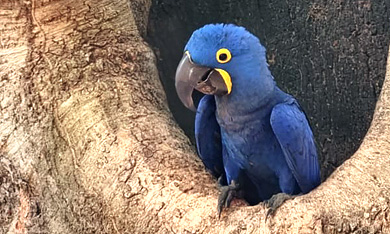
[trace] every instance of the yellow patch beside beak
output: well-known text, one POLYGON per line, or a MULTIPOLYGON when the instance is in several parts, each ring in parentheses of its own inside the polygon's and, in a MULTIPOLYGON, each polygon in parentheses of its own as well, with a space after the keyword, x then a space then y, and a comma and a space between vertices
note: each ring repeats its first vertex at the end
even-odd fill
POLYGON ((222 69, 220 69, 216 68, 215 70, 221 75, 224 81, 227 88, 228 94, 230 94, 232 87, 231 77, 230 77, 229 73, 222 69))

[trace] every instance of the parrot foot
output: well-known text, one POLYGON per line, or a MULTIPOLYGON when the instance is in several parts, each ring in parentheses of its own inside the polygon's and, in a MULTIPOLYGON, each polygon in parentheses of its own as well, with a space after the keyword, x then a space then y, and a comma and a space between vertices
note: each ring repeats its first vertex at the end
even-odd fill
POLYGON ((239 187, 239 184, 238 184, 233 180, 230 185, 226 186, 221 186, 221 191, 220 195, 218 199, 218 208, 217 206, 218 212, 219 219, 224 206, 225 207, 227 208, 229 207, 231 202, 235 196, 237 196, 238 191, 239 187))
POLYGON ((268 208, 269 208, 266 215, 266 219, 264 220, 267 220, 270 215, 272 216, 276 211, 285 201, 293 198, 297 196, 295 195, 291 195, 284 193, 279 193, 274 195, 268 200, 264 201, 265 206, 268 208))

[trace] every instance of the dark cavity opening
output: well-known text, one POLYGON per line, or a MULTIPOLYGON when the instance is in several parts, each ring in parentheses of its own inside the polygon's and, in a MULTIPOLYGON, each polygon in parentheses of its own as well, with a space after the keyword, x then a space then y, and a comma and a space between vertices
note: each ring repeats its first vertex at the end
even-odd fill
MULTIPOLYGON (((287 2, 275 0, 266 1, 248 0, 241 1, 225 0, 180 1, 164 0, 153 0, 148 27, 148 42, 155 48, 161 80, 166 91, 171 110, 177 121, 189 137, 193 140, 194 113, 186 109, 178 99, 174 86, 175 71, 182 54, 185 44, 194 30, 208 23, 232 23, 243 26, 256 35, 267 49, 267 56, 271 71, 279 87, 297 98, 307 115, 312 127, 317 143, 323 180, 358 149, 369 127, 384 78, 390 30, 390 1, 386 0, 369 1, 369 7, 356 7, 356 4, 341 4, 340 1, 332 0, 325 3, 321 0, 308 1, 300 0, 287 2)), ((195 97, 199 99, 200 93, 194 93, 195 97)))

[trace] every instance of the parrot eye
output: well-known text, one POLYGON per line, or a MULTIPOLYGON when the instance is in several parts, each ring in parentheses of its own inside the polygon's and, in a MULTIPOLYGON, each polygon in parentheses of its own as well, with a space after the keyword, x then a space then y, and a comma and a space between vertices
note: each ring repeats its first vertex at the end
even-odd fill
POLYGON ((229 50, 225 48, 222 48, 218 50, 216 54, 216 58, 219 63, 226 63, 230 61, 232 57, 232 56, 229 50))

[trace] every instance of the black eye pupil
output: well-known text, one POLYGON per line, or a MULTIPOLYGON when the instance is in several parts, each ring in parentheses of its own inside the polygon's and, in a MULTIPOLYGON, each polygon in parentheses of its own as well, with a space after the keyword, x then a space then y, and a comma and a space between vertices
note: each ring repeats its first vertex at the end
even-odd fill
POLYGON ((224 53, 219 55, 219 60, 224 61, 227 59, 227 54, 224 53))

